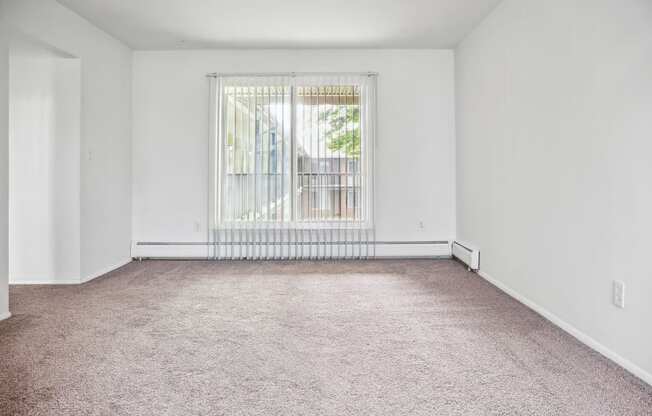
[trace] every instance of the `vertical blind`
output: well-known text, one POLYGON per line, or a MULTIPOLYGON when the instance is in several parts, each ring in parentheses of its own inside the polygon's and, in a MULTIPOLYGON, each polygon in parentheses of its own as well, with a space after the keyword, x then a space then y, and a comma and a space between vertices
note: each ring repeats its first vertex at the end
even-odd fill
POLYGON ((294 259, 365 258, 374 257, 375 245, 373 180, 375 121, 376 77, 368 74, 305 75, 289 74, 262 76, 218 76, 211 78, 210 215, 211 256, 217 259, 294 259))

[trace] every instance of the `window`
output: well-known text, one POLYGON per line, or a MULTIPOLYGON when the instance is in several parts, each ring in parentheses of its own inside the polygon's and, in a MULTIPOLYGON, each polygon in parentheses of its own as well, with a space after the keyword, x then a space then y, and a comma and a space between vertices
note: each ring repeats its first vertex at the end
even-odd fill
POLYGON ((291 213, 290 169, 291 145, 289 139, 290 125, 285 122, 290 110, 290 87, 271 86, 236 86, 224 88, 224 104, 221 123, 224 127, 224 139, 221 143, 223 157, 217 161, 221 168, 223 189, 222 194, 224 210, 219 221, 224 222, 244 222, 288 220, 291 213))
POLYGON ((360 90, 359 85, 320 85, 307 87, 298 87, 296 95, 295 116, 297 123, 296 145, 297 149, 299 185, 296 190, 298 203, 296 221, 366 221, 361 199, 364 179, 354 168, 361 159, 360 90), (312 193, 312 198, 307 197, 312 193))
MULTIPOLYGON (((373 165, 375 76, 367 75, 288 75, 263 76, 219 76, 215 79, 214 138, 211 154, 213 167, 212 190, 213 221, 216 230, 237 230, 236 234, 243 230, 312 229, 373 229, 373 165)), ((259 235, 249 236, 247 244, 257 244, 259 235)))

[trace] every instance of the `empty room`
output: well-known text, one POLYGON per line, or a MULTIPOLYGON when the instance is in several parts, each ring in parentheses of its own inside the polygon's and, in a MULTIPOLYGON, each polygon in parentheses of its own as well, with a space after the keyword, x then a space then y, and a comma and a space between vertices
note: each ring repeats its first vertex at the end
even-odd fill
POLYGON ((648 266, 652 213, 652 2, 648 0, 276 0, 0 0, 0 415, 415 415, 652 416, 652 272, 648 266))

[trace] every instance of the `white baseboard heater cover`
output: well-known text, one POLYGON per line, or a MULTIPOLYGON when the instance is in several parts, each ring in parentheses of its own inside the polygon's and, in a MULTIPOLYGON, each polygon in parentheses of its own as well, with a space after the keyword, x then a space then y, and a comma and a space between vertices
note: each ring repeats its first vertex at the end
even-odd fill
POLYGON ((261 241, 255 242, 251 239, 243 241, 190 242, 132 241, 131 258, 142 259, 216 259, 215 253, 221 254, 217 259, 228 260, 289 260, 310 259, 315 260, 356 259, 424 259, 451 258, 451 240, 428 241, 392 241, 386 240, 356 241, 351 239, 342 241, 338 240, 316 239, 316 231, 314 231, 311 239, 278 239, 274 241, 261 241))
POLYGON ((479 250, 472 248, 471 246, 454 241, 452 245, 452 256, 458 259, 468 266, 472 270, 479 270, 479 263, 480 255, 479 250))

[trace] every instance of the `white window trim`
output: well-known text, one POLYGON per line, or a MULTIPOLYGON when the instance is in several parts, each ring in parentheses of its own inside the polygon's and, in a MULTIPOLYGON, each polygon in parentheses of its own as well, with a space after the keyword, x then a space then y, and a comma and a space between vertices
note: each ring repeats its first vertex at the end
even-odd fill
MULTIPOLYGON (((290 180, 289 191, 291 198, 290 221, 283 221, 223 220, 221 209, 221 177, 226 174, 226 165, 224 161, 225 135, 221 132, 225 108, 217 103, 222 99, 217 92, 220 88, 211 88, 210 107, 211 120, 210 124, 209 161, 209 200, 208 205, 210 229, 216 229, 225 225, 237 226, 233 229, 251 229, 251 225, 256 224, 262 229, 333 229, 370 230, 374 228, 374 212, 373 208, 375 195, 374 190, 375 184, 374 173, 375 163, 376 107, 376 87, 374 81, 373 90, 373 95, 365 110, 371 113, 363 141, 361 131, 361 147, 371 147, 364 152, 364 167, 360 167, 360 172, 371 172, 364 175, 365 202, 364 217, 358 220, 339 219, 305 220, 297 220, 298 201, 297 182, 298 184, 296 133, 296 87, 293 81, 290 85, 290 148, 291 153, 290 168, 290 180), (224 111, 217 117, 217 112, 220 107, 224 111)), ((258 77, 289 76, 293 78, 297 76, 343 76, 352 75, 356 76, 365 75, 375 80, 378 74, 373 72, 365 73, 270 73, 248 74, 209 74, 210 79, 218 83, 221 77, 258 77)))

